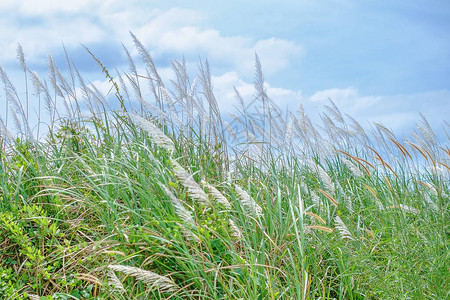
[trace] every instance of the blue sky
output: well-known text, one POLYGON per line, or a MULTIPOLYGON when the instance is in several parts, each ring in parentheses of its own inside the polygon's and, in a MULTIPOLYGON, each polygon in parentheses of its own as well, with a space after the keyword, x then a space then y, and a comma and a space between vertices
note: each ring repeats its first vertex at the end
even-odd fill
MULTIPOLYGON (((259 54, 268 86, 268 94, 281 106, 287 106, 295 110, 301 102, 310 114, 315 114, 331 98, 343 112, 351 115, 363 124, 374 121, 380 122, 398 132, 408 132, 419 119, 420 111, 438 131, 444 121, 450 121, 450 0, 375 1, 367 0, 266 1, 156 1, 80 0, 76 1, 2 0, 0 4, 0 62, 19 87, 22 80, 16 60, 17 43, 22 45, 29 65, 45 77, 48 54, 52 54, 56 61, 63 58, 63 43, 71 57, 87 77, 95 76, 101 86, 102 76, 80 45, 85 44, 112 70, 116 68, 126 70, 126 58, 121 47, 121 42, 132 50, 133 45, 129 34, 130 30, 147 46, 163 75, 169 76, 169 59, 180 59, 185 56, 191 69, 195 70, 200 57, 210 61, 216 95, 223 111, 233 110, 233 86, 237 87, 246 98, 251 98, 254 72, 254 52, 259 54)), ((0 113, 4 114, 4 95, 0 93, 0 113)))

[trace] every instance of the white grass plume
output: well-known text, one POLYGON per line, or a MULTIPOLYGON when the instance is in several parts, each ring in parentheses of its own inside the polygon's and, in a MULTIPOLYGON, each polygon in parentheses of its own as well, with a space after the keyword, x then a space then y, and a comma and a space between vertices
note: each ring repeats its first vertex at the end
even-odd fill
POLYGON ((201 243, 201 241, 199 237, 189 228, 188 228, 182 224, 177 223, 178 226, 180 226, 181 232, 181 233, 186 240, 197 243, 201 243))
POLYGON ((181 230, 181 233, 186 240, 195 242, 199 243, 200 241, 199 237, 191 230, 197 228, 197 226, 191 212, 186 209, 183 204, 168 188, 161 184, 159 185, 165 192, 169 197, 174 207, 175 213, 184 223, 183 224, 177 223, 181 230))
POLYGON ((137 114, 129 113, 129 117, 133 120, 135 124, 147 132, 155 143, 159 146, 165 149, 171 153, 175 152, 175 147, 173 141, 163 133, 161 129, 160 129, 155 125, 153 123, 138 115, 137 114))
POLYGON ((312 159, 308 159, 306 162, 309 168, 317 173, 320 179, 326 188, 331 194, 335 194, 335 188, 330 176, 328 174, 321 166, 315 163, 312 159))
POLYGON ((164 190, 166 194, 170 199, 174 207, 176 215, 182 220, 188 224, 195 227, 194 217, 193 219, 192 213, 185 208, 180 200, 166 187, 162 184, 160 184, 160 187, 164 190))
POLYGON ((184 187, 187 188, 188 195, 193 199, 199 201, 202 205, 210 207, 211 203, 207 195, 199 185, 194 181, 193 176, 175 161, 171 161, 174 166, 173 169, 175 175, 184 187))
POLYGON ((136 267, 119 265, 109 265, 108 268, 114 271, 123 273, 127 275, 135 277, 136 279, 149 284, 151 288, 157 288, 160 292, 165 293, 171 293, 176 292, 179 288, 170 278, 157 274, 153 272, 141 269, 136 267))
POLYGON ((203 180, 201 183, 204 186, 209 190, 209 192, 213 197, 216 202, 224 206, 225 208, 230 209, 231 209, 231 205, 227 198, 216 188, 212 185, 203 180))
POLYGON ((350 161, 347 159, 343 157, 341 159, 342 161, 347 167, 355 177, 364 177, 364 175, 360 169, 350 161))
POLYGON ((237 239, 241 239, 242 237, 242 233, 241 231, 232 219, 229 219, 229 224, 231 232, 231 236, 237 238, 237 239))
POLYGON ((118 278, 113 270, 109 269, 107 275, 108 273, 108 284, 120 292, 126 292, 122 283, 118 278))
POLYGON ((343 240, 344 239, 354 240, 354 238, 350 231, 349 231, 347 227, 339 216, 336 216, 335 219, 335 226, 336 228, 339 232, 343 240))
POLYGON ((240 187, 237 185, 235 185, 235 189, 239 196, 240 203, 250 212, 258 216, 262 216, 262 209, 249 194, 240 187))

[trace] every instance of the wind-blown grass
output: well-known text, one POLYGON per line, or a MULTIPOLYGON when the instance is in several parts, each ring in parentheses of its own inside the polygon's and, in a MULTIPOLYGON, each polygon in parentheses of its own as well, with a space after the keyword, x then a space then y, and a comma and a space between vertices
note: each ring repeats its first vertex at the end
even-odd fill
POLYGON ((48 131, 43 130, 44 115, 38 114, 39 126, 30 126, 28 103, 32 95, 27 91, 23 100, 1 67, 0 72, 8 113, 0 122, 1 143, 0 178, 0 298, 5 299, 445 299, 449 297, 449 197, 450 151, 448 144, 441 143, 424 117, 409 138, 399 138, 382 124, 375 124, 369 133, 353 118, 343 115, 332 102, 325 108, 320 125, 313 124, 302 107, 296 112, 282 112, 266 93, 261 65, 256 55, 255 98, 248 103, 235 91, 241 106, 229 123, 220 113, 212 88, 208 62, 200 64, 198 77, 191 81, 184 62, 173 61, 174 79, 167 83, 160 77, 149 53, 136 37, 132 36, 142 61, 140 66, 125 48, 130 65, 128 72, 118 71, 114 77, 90 51, 111 86, 112 95, 105 95, 92 84, 86 84, 66 53, 66 74, 49 58, 50 86, 26 65, 22 49, 17 53, 26 78, 32 82, 39 105, 42 96, 47 111, 48 131))

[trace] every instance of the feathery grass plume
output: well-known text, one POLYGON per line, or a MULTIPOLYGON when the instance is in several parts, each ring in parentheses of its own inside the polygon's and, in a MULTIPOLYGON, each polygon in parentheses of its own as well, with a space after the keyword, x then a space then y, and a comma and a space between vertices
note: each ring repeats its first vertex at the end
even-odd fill
POLYGON ((240 202, 248 211, 258 216, 262 216, 262 209, 249 194, 240 187, 237 185, 235 185, 235 189, 238 194, 240 202))
POLYGON ((242 233, 238 226, 235 223, 232 219, 229 219, 229 224, 231 232, 231 236, 237 238, 237 239, 241 239, 242 237, 242 233))
POLYGON ((341 159, 342 161, 352 173, 355 177, 364 177, 364 175, 360 169, 350 161, 347 159, 343 157, 341 159))
POLYGON ((193 176, 180 165, 176 161, 172 161, 173 167, 173 171, 176 177, 187 190, 188 195, 193 199, 199 201, 202 205, 210 207, 211 203, 207 195, 199 185, 194 181, 193 176))
POLYGON ((349 138, 348 131, 337 126, 329 116, 325 114, 321 114, 321 119, 325 127, 324 129, 328 136, 328 142, 331 142, 335 147, 342 148, 346 147, 345 142, 346 140, 348 145, 349 144, 348 139, 349 138))
MULTIPOLYGON (((181 62, 174 60, 171 63, 171 67, 173 71, 176 76, 176 80, 170 80, 176 91, 173 93, 175 100, 182 102, 189 101, 190 89, 190 85, 189 77, 187 72, 186 63, 184 56, 181 62)), ((183 103, 186 104, 188 103, 183 103)))
POLYGON ((20 133, 25 135, 28 139, 34 140, 32 132, 22 104, 21 103, 19 96, 15 87, 10 80, 7 74, 4 70, 0 64, 0 80, 3 82, 6 99, 6 121, 5 125, 8 126, 8 110, 11 109, 16 127, 18 128, 20 133), (22 126, 20 122, 19 115, 26 130, 25 133, 22 129, 22 126))
POLYGON ((392 139, 396 139, 394 133, 392 131, 382 124, 377 122, 372 123, 375 125, 377 129, 384 133, 388 138, 392 139))
POLYGON ((201 181, 202 185, 206 187, 209 191, 210 194, 212 195, 216 202, 224 206, 225 208, 230 209, 231 209, 231 205, 226 197, 216 188, 212 185, 208 183, 204 180, 201 181))
POLYGON ((32 85, 34 89, 34 92, 38 99, 37 116, 37 122, 38 122, 37 126, 37 130, 36 139, 39 140, 40 131, 41 117, 41 90, 43 87, 38 75, 36 72, 30 72, 32 80, 32 85))
POLYGON ((136 114, 132 113, 128 113, 129 118, 134 121, 135 124, 147 132, 155 143, 159 146, 167 150, 171 155, 175 150, 175 146, 172 140, 163 133, 164 132, 151 122, 140 116, 136 114))
POLYGON ((184 224, 177 223, 181 230, 181 234, 189 241, 193 241, 199 244, 201 241, 197 235, 191 229, 197 227, 191 212, 186 209, 181 201, 166 187, 162 184, 159 185, 169 197, 174 207, 175 213, 181 220, 185 222, 184 224))
POLYGON ((63 45, 64 53, 65 55, 67 68, 70 79, 69 90, 71 91, 70 95, 72 98, 76 106, 75 111, 79 118, 81 113, 81 108, 80 108, 78 99, 77 95, 77 91, 75 83, 76 83, 76 76, 74 70, 75 69, 76 70, 77 68, 70 59, 66 49, 65 45, 63 45))
POLYGON ((263 133, 262 136, 262 142, 263 142, 261 151, 261 155, 264 155, 264 144, 266 143, 271 146, 272 142, 272 126, 270 126, 272 117, 272 111, 269 105, 270 100, 266 92, 266 89, 264 85, 265 82, 260 61, 258 56, 255 51, 255 70, 256 68, 255 74, 254 87, 256 91, 256 99, 262 102, 263 110, 262 115, 263 119, 262 120, 262 124, 261 128, 263 133), (267 121, 269 125, 269 135, 267 138, 265 133, 266 131, 266 116, 269 117, 267 121))
POLYGON ((351 214, 349 215, 353 215, 354 212, 353 207, 352 197, 345 195, 344 196, 344 202, 348 211, 351 214))
MULTIPOLYGON (((14 140, 14 138, 7 128, 6 125, 3 120, 1 116, 0 117, 0 137, 2 138, 2 142, 3 142, 6 144, 7 141, 13 142, 14 140)), ((0 145, 1 147, 1 142, 0 145)))
MULTIPOLYGON (((371 174, 368 168, 363 164, 361 163, 363 162, 368 165, 375 169, 375 168, 372 164, 367 161, 363 159, 352 155, 344 151, 340 150, 335 150, 338 152, 346 155, 351 158, 356 162, 362 167, 369 177, 371 176, 371 174)), ((368 147, 367 145, 366 147, 368 147)))
POLYGON ((135 267, 120 265, 109 265, 108 268, 114 271, 123 273, 127 275, 132 276, 141 281, 147 283, 151 289, 157 288, 161 293, 171 293, 176 292, 179 288, 170 278, 160 275, 150 271, 145 270, 135 267))
MULTIPOLYGON (((223 125, 222 118, 218 104, 214 94, 213 89, 210 69, 209 64, 207 59, 205 62, 200 64, 198 68, 199 72, 199 81, 202 88, 202 93, 206 100, 209 108, 207 116, 208 123, 209 123, 208 134, 209 145, 214 145, 214 147, 221 145, 223 145, 217 148, 216 152, 222 151, 226 154, 228 150, 224 146, 226 141, 225 136, 225 129, 223 125)), ((206 126, 207 123, 203 122, 206 126)))
MULTIPOLYGON (((135 97, 139 100, 143 99, 139 80, 139 77, 136 66, 132 57, 127 48, 122 43, 122 46, 125 52, 128 59, 130 75, 126 74, 126 76, 130 83, 135 93, 135 97)), ((129 100, 129 97, 128 90, 121 77, 120 75, 119 77, 119 81, 121 85, 121 89, 125 91, 125 94, 129 100)), ((141 103, 141 115, 143 112, 143 107, 141 103)))
POLYGON ((124 293, 125 291, 124 287, 122 283, 118 278, 113 270, 109 269, 107 273, 108 277, 108 284, 114 288, 114 289, 120 291, 118 292, 124 293))
POLYGON ((339 182, 337 180, 335 184, 340 194, 340 198, 342 198, 345 200, 343 201, 347 209, 352 216, 353 212, 353 207, 352 198, 346 194, 346 193, 339 182))
POLYGON ((130 76, 131 75, 126 74, 122 74, 116 69, 117 76, 115 77, 117 78, 120 85, 120 90, 125 97, 125 99, 128 99, 129 107, 133 107, 131 103, 131 98, 129 93, 128 88, 123 78, 123 76, 127 77, 129 80, 130 76))
POLYGON ((166 194, 170 199, 174 207, 176 215, 182 220, 191 226, 196 227, 192 213, 186 209, 180 200, 165 186, 161 183, 160 186, 164 191, 166 194))
POLYGON ((180 227, 181 233, 186 240, 192 242, 194 242, 198 244, 201 243, 201 239, 189 228, 188 228, 182 224, 178 223, 176 224, 180 227))
POLYGON ((149 80, 149 84, 152 92, 157 102, 157 104, 160 110, 164 111, 164 103, 161 98, 160 92, 160 88, 165 86, 157 70, 153 60, 149 52, 135 35, 131 31, 130 33, 136 48, 141 57, 141 60, 146 64, 146 68, 147 76, 149 80))
POLYGON ((228 138, 231 138, 231 142, 237 144, 239 140, 237 136, 235 131, 227 121, 224 121, 224 125, 226 129, 228 134, 228 138))
POLYGON ((26 108, 26 119, 29 120, 29 104, 28 85, 28 81, 27 72, 28 68, 26 64, 25 58, 22 46, 19 44, 17 48, 17 56, 19 60, 21 66, 24 72, 25 80, 25 84, 26 102, 25 104, 26 108))
POLYGON ((51 55, 49 55, 48 58, 48 68, 50 73, 49 75, 49 79, 54 92, 54 98, 52 98, 46 100, 50 103, 47 104, 49 113, 51 117, 52 123, 55 121, 57 112, 56 106, 57 108, 57 96, 64 97, 62 92, 58 85, 57 81, 57 77, 56 72, 57 74, 58 69, 51 55), (52 109, 53 106, 53 111, 52 109))
MULTIPOLYGON (((55 93, 55 97, 56 96, 64 97, 62 92, 58 84, 57 79, 57 73, 59 73, 59 71, 51 55, 49 55, 48 58, 48 68, 50 72, 49 76, 50 82, 55 93)), ((56 107, 56 102, 55 105, 56 107)))
POLYGON ((436 134, 425 117, 422 113, 420 113, 421 121, 422 125, 418 125, 418 129, 423 137, 423 138, 427 144, 428 148, 429 149, 433 149, 438 146, 437 145, 437 136, 436 134))
POLYGON ((445 177, 447 175, 448 171, 440 166, 432 165, 428 167, 428 169, 431 173, 436 175, 439 176, 445 177))
POLYGON ((343 240, 344 239, 354 240, 354 238, 352 234, 350 232, 347 227, 339 216, 336 216, 334 220, 335 220, 335 227, 339 232, 343 240))
POLYGON ((16 111, 15 111, 13 107, 10 107, 11 111, 11 115, 16 129, 18 133, 24 134, 24 132, 22 128, 22 125, 20 121, 16 111))
POLYGON ((317 164, 311 159, 307 159, 306 162, 307 165, 311 170, 316 172, 327 190, 332 194, 336 193, 335 192, 335 187, 332 181, 330 176, 328 174, 321 166, 317 164))
POLYGON ((144 110, 151 111, 152 113, 159 122, 164 123, 166 122, 169 123, 169 114, 172 119, 170 123, 174 123, 174 120, 177 125, 181 127, 185 125, 184 124, 178 117, 174 116, 171 112, 167 113, 161 110, 156 106, 148 102, 143 99, 138 99, 139 103, 140 102, 141 106, 143 106, 144 110))
POLYGON ((330 106, 325 105, 325 109, 329 112, 336 121, 344 125, 346 124, 346 123, 342 114, 334 102, 329 97, 329 103, 332 105, 330 106))
POLYGON ((354 118, 347 114, 345 114, 346 116, 351 122, 350 126, 354 131, 356 134, 354 137, 358 140, 356 141, 355 142, 355 149, 357 146, 356 142, 358 142, 364 146, 369 145, 371 145, 371 142, 367 134, 364 129, 354 118))
POLYGON ((99 279, 95 276, 91 274, 85 273, 79 273, 75 275, 75 279, 76 278, 80 280, 92 283, 98 286, 101 286, 102 284, 99 279))

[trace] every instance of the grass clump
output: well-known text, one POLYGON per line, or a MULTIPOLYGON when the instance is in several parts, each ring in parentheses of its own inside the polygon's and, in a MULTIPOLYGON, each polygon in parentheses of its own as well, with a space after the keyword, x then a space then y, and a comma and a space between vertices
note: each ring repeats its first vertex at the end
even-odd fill
POLYGON ((376 123, 369 133, 352 118, 343 116, 333 102, 326 109, 321 127, 314 125, 301 106, 297 113, 283 113, 266 94, 261 66, 256 55, 255 97, 248 106, 236 90, 240 114, 225 118, 220 114, 213 91, 208 62, 201 63, 198 76, 191 83, 184 62, 173 61, 174 78, 169 89, 159 75, 148 52, 136 37, 132 36, 143 64, 139 71, 130 53, 125 49, 130 62, 130 72, 119 72, 113 77, 96 57, 90 52, 110 83, 114 95, 104 94, 91 84, 86 84, 67 55, 66 75, 50 57, 50 87, 26 66, 21 47, 20 56, 26 80, 32 82, 39 105, 43 97, 49 121, 47 134, 43 134, 41 114, 36 128, 29 125, 29 114, 3 69, 0 73, 9 109, 5 119, 1 119, 0 202, 0 299, 442 299, 449 297, 448 263, 449 175, 450 153, 448 146, 441 144, 424 118, 410 138, 399 139, 383 125, 376 123), (150 87, 150 95, 144 94, 146 84, 150 87), (16 129, 11 129, 11 117, 16 129))

